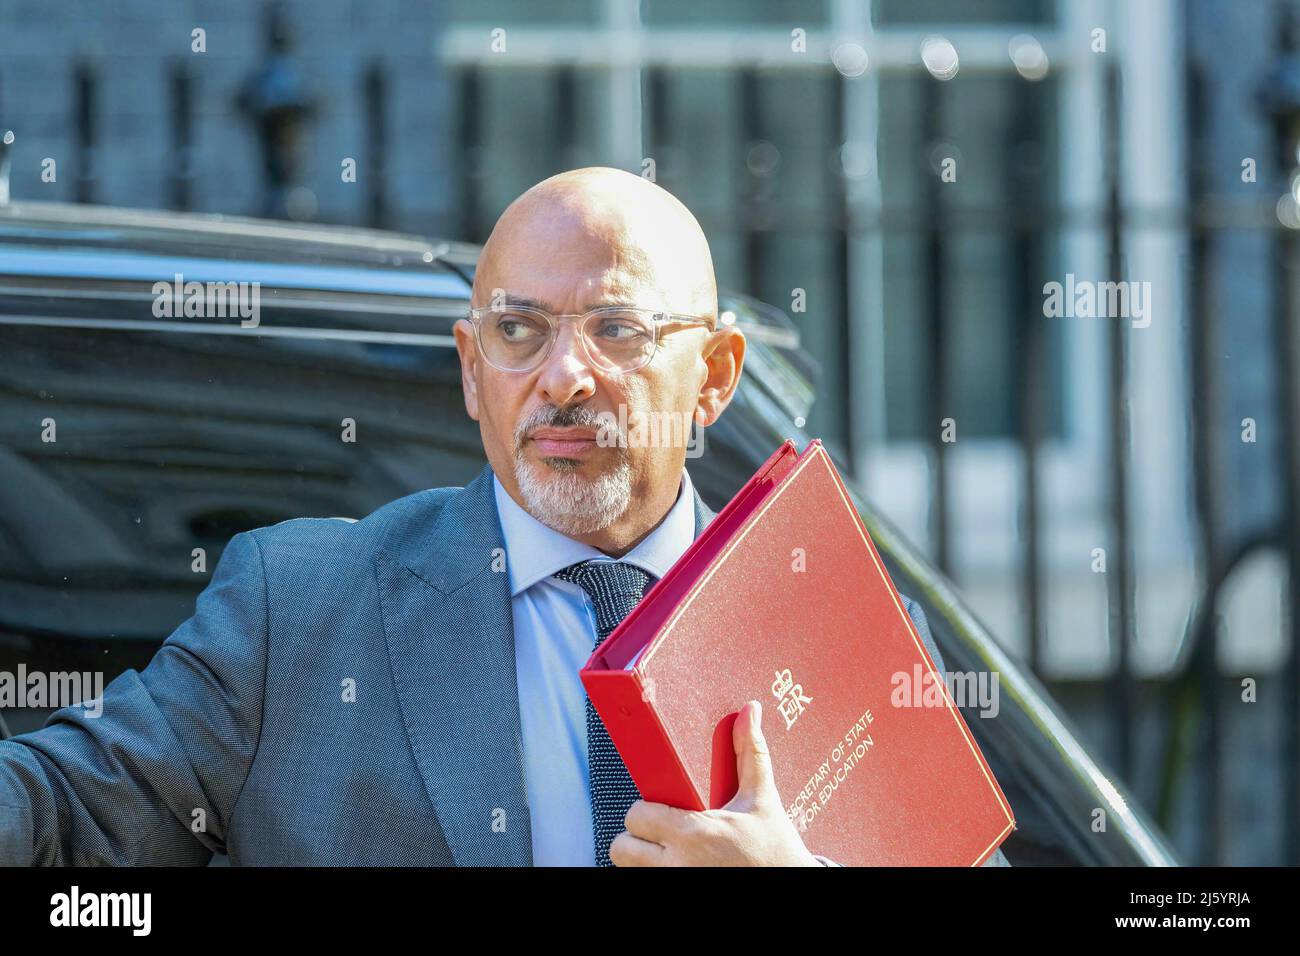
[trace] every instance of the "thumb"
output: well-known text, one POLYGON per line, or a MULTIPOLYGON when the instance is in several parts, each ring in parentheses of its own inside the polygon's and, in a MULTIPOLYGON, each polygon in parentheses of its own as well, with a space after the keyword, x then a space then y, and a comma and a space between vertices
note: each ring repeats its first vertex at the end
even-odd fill
POLYGON ((751 700, 740 712, 733 728, 733 741, 737 762, 738 789, 736 795, 728 805, 728 809, 739 810, 751 809, 761 802, 774 801, 778 803, 769 750, 761 728, 762 709, 759 701, 751 700))

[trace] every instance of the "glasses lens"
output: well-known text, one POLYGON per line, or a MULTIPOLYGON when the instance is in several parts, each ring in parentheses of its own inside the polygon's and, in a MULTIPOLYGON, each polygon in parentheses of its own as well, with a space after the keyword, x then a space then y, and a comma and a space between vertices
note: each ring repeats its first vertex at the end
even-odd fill
POLYGON ((527 370, 536 362, 544 350, 551 333, 550 323, 542 316, 529 311, 514 309, 490 310, 483 314, 480 326, 480 336, 487 360, 498 367, 514 370, 527 370))
POLYGON ((651 312, 632 309, 611 309, 594 312, 588 317, 584 329, 587 346, 593 359, 610 369, 624 371, 636 370, 646 364, 653 355, 655 346, 655 323, 651 312))

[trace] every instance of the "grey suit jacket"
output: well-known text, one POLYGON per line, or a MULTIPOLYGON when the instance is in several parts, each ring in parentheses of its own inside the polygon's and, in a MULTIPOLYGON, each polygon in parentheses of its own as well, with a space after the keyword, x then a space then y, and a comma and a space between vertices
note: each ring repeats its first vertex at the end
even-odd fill
MULTIPOLYGON (((177 628, 142 672, 128 670, 106 687, 100 717, 73 706, 56 712, 41 730, 0 743, 0 865, 202 864, 221 851, 236 865, 531 865, 531 832, 524 778, 509 586, 489 467, 466 487, 425 490, 392 502, 362 520, 297 519, 233 536, 190 618, 177 628)), ((918 606, 907 605, 938 667, 943 665, 918 606)), ((714 516, 696 495, 696 535, 714 516)))

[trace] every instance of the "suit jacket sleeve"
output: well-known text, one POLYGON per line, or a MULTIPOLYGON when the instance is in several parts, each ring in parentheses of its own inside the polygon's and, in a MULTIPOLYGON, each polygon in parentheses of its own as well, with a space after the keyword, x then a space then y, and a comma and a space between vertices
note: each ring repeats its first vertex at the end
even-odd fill
POLYGON ((0 865, 49 865, 206 864, 214 851, 224 849, 231 812, 247 777, 260 732, 267 657, 267 597, 260 547, 253 533, 240 533, 230 540, 207 588, 199 595, 194 615, 175 630, 142 672, 127 670, 104 688, 101 715, 76 705, 55 712, 41 730, 0 742, 0 865))
MULTIPOLYGON (((942 674, 946 669, 941 655, 930 631, 924 611, 918 603, 907 597, 901 596, 905 607, 937 669, 942 674)), ((981 866, 984 867, 1010 867, 1009 863, 999 847, 981 866)), ((816 859, 824 865, 835 866, 841 865, 825 857, 815 855, 816 859)))

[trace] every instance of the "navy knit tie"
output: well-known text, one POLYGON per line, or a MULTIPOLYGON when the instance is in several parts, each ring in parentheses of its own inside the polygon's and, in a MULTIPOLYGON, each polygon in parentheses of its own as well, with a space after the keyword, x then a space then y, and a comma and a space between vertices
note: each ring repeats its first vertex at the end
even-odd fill
MULTIPOLYGON (((624 820, 627 812, 640 794, 589 698, 585 701, 589 768, 589 787, 593 818, 596 866, 612 866, 608 851, 612 840, 625 829, 624 820)), ((599 646, 641 599, 654 576, 632 565, 609 561, 588 560, 557 571, 555 577, 577 584, 588 594, 595 610, 597 634, 595 646, 599 646)))

